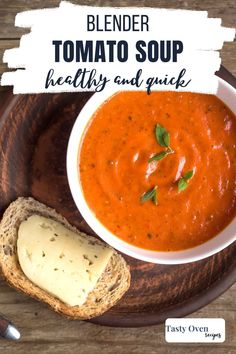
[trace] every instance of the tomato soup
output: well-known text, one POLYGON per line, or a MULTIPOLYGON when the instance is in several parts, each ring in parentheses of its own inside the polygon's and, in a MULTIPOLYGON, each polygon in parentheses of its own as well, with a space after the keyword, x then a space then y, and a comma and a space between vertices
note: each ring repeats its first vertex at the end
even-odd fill
POLYGON ((186 249, 199 245, 210 239, 226 227, 235 216, 236 196, 236 122, 234 114, 215 95, 169 92, 154 92, 148 95, 144 92, 119 92, 104 102, 92 117, 84 133, 78 156, 78 170, 84 196, 90 208, 102 224, 119 238, 131 244, 145 249, 161 251, 174 251, 186 249))

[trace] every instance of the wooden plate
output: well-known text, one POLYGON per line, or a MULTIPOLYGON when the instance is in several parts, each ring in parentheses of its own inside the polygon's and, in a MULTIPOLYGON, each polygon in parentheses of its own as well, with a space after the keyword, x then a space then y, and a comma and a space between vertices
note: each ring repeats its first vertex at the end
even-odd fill
MULTIPOLYGON (((9 203, 19 196, 32 196, 44 203, 54 208, 68 219, 74 225, 84 231, 93 233, 80 215, 71 197, 66 175, 66 151, 69 135, 74 122, 80 110, 92 94, 88 93, 76 93, 25 95, 19 95, 13 96, 10 91, 1 95, 0 110, 0 174, 1 178, 0 193, 0 212, 2 213, 9 203)), ((207 304, 218 296, 236 281, 236 242, 223 251, 202 261, 181 265, 156 265, 125 257, 131 267, 132 281, 130 289, 120 302, 113 308, 102 316, 91 321, 95 323, 112 326, 134 327, 139 326, 151 325, 163 322, 167 317, 180 317, 188 314, 207 304)), ((236 79, 222 67, 219 75, 236 87, 236 79)))

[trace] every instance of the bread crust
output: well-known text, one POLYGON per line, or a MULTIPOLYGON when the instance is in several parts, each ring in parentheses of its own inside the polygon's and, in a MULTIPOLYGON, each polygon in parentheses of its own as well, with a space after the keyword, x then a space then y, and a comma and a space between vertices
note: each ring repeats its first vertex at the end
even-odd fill
POLYGON ((25 220, 30 216, 35 214, 47 217, 59 222, 70 230, 79 234, 90 240, 91 242, 104 245, 103 242, 93 237, 81 232, 74 227, 63 217, 54 210, 30 197, 28 198, 20 197, 9 205, 4 214, 0 224, 0 265, 3 277, 11 286, 32 297, 47 304, 55 311, 71 319, 79 319, 84 320, 101 315, 110 308, 115 305, 128 289, 130 285, 130 273, 129 268, 122 256, 118 254, 115 250, 105 270, 99 279, 93 291, 89 293, 87 300, 82 306, 70 306, 66 304, 30 281, 25 275, 22 270, 19 263, 17 253, 17 244, 18 230, 21 222, 25 220))

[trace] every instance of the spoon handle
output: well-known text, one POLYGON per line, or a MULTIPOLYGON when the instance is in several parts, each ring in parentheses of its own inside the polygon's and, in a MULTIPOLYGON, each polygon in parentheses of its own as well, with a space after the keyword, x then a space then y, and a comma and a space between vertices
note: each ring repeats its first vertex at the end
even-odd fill
POLYGON ((12 323, 7 319, 1 315, 0 316, 0 336, 3 338, 11 340, 18 340, 20 337, 20 333, 16 327, 15 327, 13 323, 12 323))

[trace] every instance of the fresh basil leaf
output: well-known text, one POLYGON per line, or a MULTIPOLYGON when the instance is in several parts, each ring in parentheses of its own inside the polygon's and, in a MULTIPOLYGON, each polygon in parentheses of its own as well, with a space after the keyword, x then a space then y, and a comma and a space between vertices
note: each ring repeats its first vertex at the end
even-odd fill
POLYGON ((178 182, 178 190, 179 192, 183 191, 187 188, 188 184, 185 179, 184 177, 181 177, 178 182))
POLYGON ((159 161, 166 157, 170 152, 168 151, 163 151, 159 153, 158 153, 151 157, 148 161, 149 163, 153 161, 159 161))
POLYGON ((193 170, 189 171, 187 171, 184 175, 184 177, 186 181, 192 178, 193 174, 193 170))
POLYGON ((157 141, 160 145, 164 147, 168 147, 170 142, 170 136, 168 132, 164 127, 159 124, 157 124, 155 130, 155 134, 157 141))
POLYGON ((143 194, 140 199, 141 203, 143 203, 149 200, 152 200, 156 206, 158 204, 157 197, 157 186, 155 186, 155 187, 148 191, 143 194))
POLYGON ((165 144, 166 147, 169 147, 170 143, 170 136, 169 132, 165 133, 163 136, 163 140, 165 144))
POLYGON ((158 205, 157 195, 157 191, 156 189, 153 197, 152 200, 155 205, 158 205))

